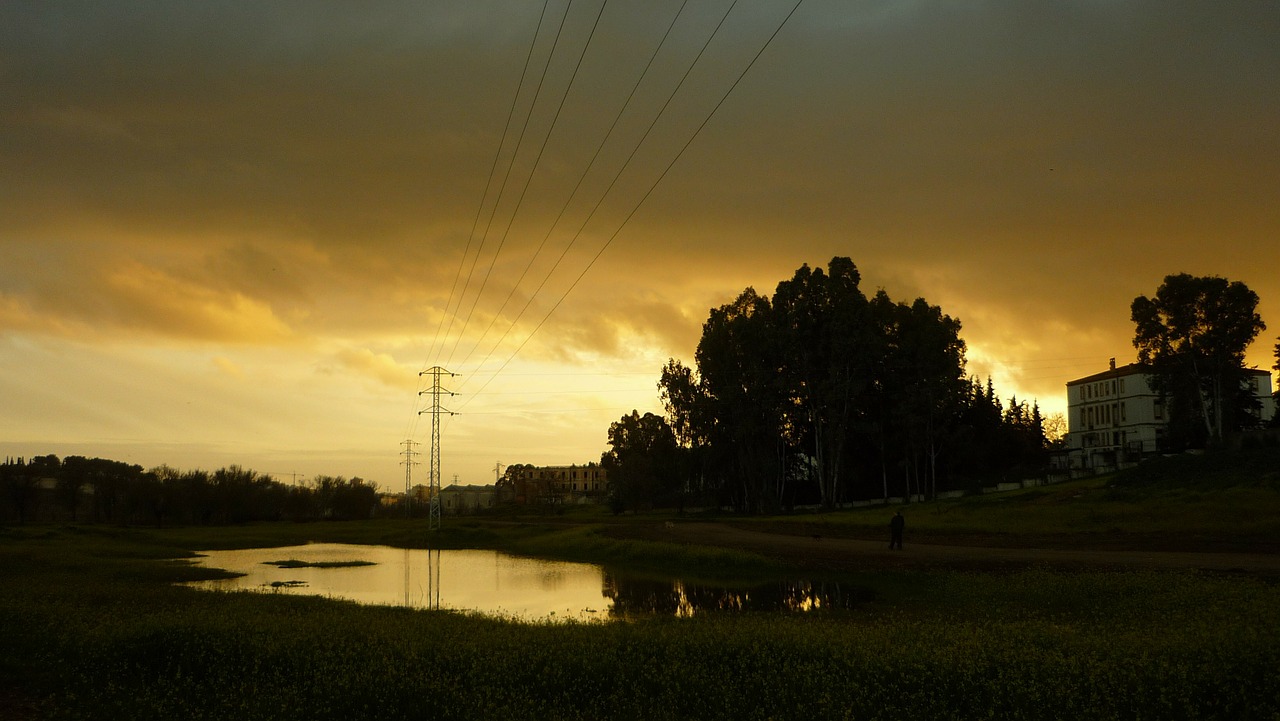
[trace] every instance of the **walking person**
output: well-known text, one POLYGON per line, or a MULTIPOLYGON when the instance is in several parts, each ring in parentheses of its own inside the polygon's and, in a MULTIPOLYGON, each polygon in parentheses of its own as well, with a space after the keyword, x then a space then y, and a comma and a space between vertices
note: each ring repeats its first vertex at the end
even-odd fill
POLYGON ((889 525, 891 534, 891 538, 889 548, 892 549, 902 550, 902 539, 905 526, 905 518, 902 516, 901 511, 897 511, 891 520, 889 525))

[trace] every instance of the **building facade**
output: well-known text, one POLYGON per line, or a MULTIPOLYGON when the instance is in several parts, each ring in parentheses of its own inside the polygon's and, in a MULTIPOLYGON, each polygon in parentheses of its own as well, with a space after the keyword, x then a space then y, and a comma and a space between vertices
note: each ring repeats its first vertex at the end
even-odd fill
POLYGON ((521 505, 557 505, 602 503, 607 499, 609 490, 607 471, 596 462, 583 465, 555 466, 541 466, 519 465, 510 467, 498 484, 498 501, 506 503, 515 503, 521 505))
MULTIPOLYGON (((1138 462, 1144 457, 1162 451, 1168 424, 1164 400, 1151 386, 1146 367, 1136 363, 1117 367, 1113 358, 1108 371, 1067 382, 1068 413, 1067 456, 1070 469, 1111 470, 1138 462)), ((1261 405, 1259 424, 1269 421, 1275 412, 1270 372, 1260 370, 1248 370, 1250 388, 1261 405)))
POLYGON ((439 499, 442 513, 453 515, 487 510, 494 507, 496 496, 496 488, 492 485, 460 485, 454 484, 440 490, 439 499))

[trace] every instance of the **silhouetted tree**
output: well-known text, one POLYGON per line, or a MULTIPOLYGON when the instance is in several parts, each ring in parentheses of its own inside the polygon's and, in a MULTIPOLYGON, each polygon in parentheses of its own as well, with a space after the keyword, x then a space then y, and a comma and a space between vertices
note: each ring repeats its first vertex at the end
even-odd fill
MULTIPOLYGON (((1280 427, 1280 383, 1273 390, 1273 398, 1277 406, 1277 410, 1273 415, 1271 419, 1271 425, 1274 427, 1280 427)), ((1280 338, 1278 338, 1277 343, 1274 349, 1274 353, 1276 360, 1275 369, 1280 374, 1280 338)))
POLYGON ((781 400, 786 422, 780 427, 786 445, 802 445, 812 458, 821 504, 830 508, 840 499, 842 474, 847 473, 846 452, 854 427, 862 417, 865 406, 863 398, 872 384, 873 361, 881 351, 867 300, 859 288, 860 274, 850 259, 837 257, 830 261, 827 272, 803 265, 790 280, 779 283, 774 295, 772 319, 780 352, 778 372, 785 398, 781 400))
POLYGON ((687 476, 722 492, 722 499, 745 511, 787 506, 797 497, 832 505, 853 497, 889 495, 889 478, 907 494, 936 492, 948 473, 974 469, 972 445, 994 444, 1004 428, 1003 415, 993 389, 973 388, 965 374, 965 343, 959 338, 960 323, 920 298, 911 303, 895 303, 882 291, 869 301, 860 290, 860 275, 850 259, 837 257, 823 270, 802 266, 768 299, 747 288, 734 302, 711 310, 696 352, 696 370, 671 359, 664 368, 659 385, 668 419, 681 448, 688 452, 687 476), (995 405, 987 418, 980 412, 982 402, 995 405))
POLYGON ((208 525, 215 522, 216 504, 215 493, 211 476, 207 471, 196 469, 183 473, 179 481, 179 486, 187 508, 193 522, 203 525, 208 525))
POLYGON ((93 521, 115 523, 145 523, 159 526, 171 523, 221 524, 281 520, 312 520, 320 518, 364 519, 375 515, 380 507, 376 483, 362 479, 320 476, 312 487, 287 486, 266 475, 233 464, 211 474, 204 470, 180 471, 165 464, 144 472, 143 467, 106 459, 71 456, 62 461, 51 455, 0 463, 0 523, 12 518, 20 523, 36 517, 79 519, 81 507, 90 506, 93 521), (51 493, 42 489, 41 485, 53 480, 51 493))
POLYGON ((740 509, 754 511, 777 507, 779 500, 777 492, 786 450, 783 445, 785 405, 788 401, 785 391, 786 380, 781 374, 783 354, 769 300, 748 287, 731 303, 711 310, 696 352, 696 359, 707 406, 710 444, 717 452, 711 456, 732 503, 740 509))
POLYGON ((720 487, 712 468, 711 430, 713 423, 707 395, 696 372, 674 359, 669 359, 662 372, 658 385, 667 419, 678 447, 678 471, 683 494, 705 500, 720 487))
POLYGON ((371 517, 378 503, 376 485, 369 483, 358 477, 349 480, 343 477, 320 475, 312 479, 312 489, 317 517, 334 520, 357 520, 371 517))
POLYGON ((871 302, 880 337, 875 405, 869 409, 876 419, 882 479, 887 493, 887 467, 892 457, 901 471, 906 495, 926 491, 933 495, 937 490, 939 458, 953 443, 969 386, 965 373, 965 343, 959 338, 960 322, 918 297, 911 305, 893 302, 884 291, 879 291, 871 302))
POLYGON ((608 441, 611 449, 602 455, 601 464, 608 473, 615 511, 630 507, 633 511, 650 503, 673 505, 680 491, 678 467, 678 445, 672 429, 662 417, 652 413, 640 414, 635 410, 629 415, 625 415, 609 426, 608 441))
POLYGON ((717 490, 721 501, 750 512, 787 507, 796 502, 819 502, 828 507, 852 498, 930 495, 986 477, 1036 470, 1047 461, 1044 422, 1037 404, 1012 399, 1007 412, 988 377, 985 385, 967 376, 960 322, 920 298, 908 304, 892 301, 883 290, 868 300, 859 288, 860 274, 850 259, 837 257, 823 270, 802 266, 768 298, 747 287, 733 302, 709 311, 692 369, 671 358, 663 369, 658 387, 681 460, 676 471, 687 487, 717 490))
POLYGON ((0 468, 0 485, 3 489, 3 499, 10 515, 20 524, 27 523, 37 506, 40 480, 47 474, 57 472, 50 468, 50 460, 56 462, 56 456, 33 457, 30 462, 20 458, 15 461, 7 460, 0 468))
POLYGON ((1247 420, 1253 395, 1245 393, 1244 355, 1249 345, 1266 326, 1256 312, 1259 297, 1242 283, 1218 277, 1199 277, 1183 274, 1166 276, 1154 298, 1136 297, 1131 306, 1131 316, 1136 328, 1134 342, 1140 362, 1150 367, 1153 386, 1169 401, 1170 438, 1181 445, 1197 445, 1220 440, 1225 433, 1240 428, 1247 420))
POLYGON ((58 473, 55 494, 58 504, 68 515, 72 522, 77 522, 82 501, 83 491, 87 483, 87 459, 82 456, 69 456, 64 459, 58 473))

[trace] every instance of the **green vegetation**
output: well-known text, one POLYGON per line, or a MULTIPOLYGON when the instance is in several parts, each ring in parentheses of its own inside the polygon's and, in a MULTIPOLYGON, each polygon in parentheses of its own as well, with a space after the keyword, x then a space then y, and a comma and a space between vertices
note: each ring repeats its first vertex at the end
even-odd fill
POLYGON ((1213 491, 1237 488, 1263 488, 1280 492, 1280 446, 1259 444, 1239 451, 1220 451, 1203 454, 1186 454, 1152 459, 1126 471, 1115 479, 1114 486, 1128 488, 1161 489, 1177 488, 1198 491, 1213 491))
MULTIPOLYGON (((526 625, 459 614, 363 606, 317 598, 268 594, 200 592, 170 584, 218 574, 183 561, 197 548, 285 545, 311 540, 381 543, 423 539, 420 523, 379 521, 153 530, 66 526, 0 529, 0 711, 5 718, 99 719, 604 718, 668 719, 875 718, 1275 718, 1280 708, 1280 586, 1257 578, 1192 573, 1059 572, 1041 569, 999 574, 900 571, 856 574, 848 580, 875 592, 875 600, 852 611, 815 617, 763 614, 661 619, 627 623, 526 625)), ((601 511, 577 511, 555 519, 471 519, 449 523, 432 541, 692 572, 758 574, 778 569, 777 562, 735 551, 610 538, 604 524, 652 524, 664 516, 610 518, 601 511)), ((942 512, 911 506, 911 531, 933 524, 942 532, 996 521, 1010 527, 1008 541, 1042 523, 1063 532, 1089 513, 1120 514, 1123 507, 1165 508, 1184 521, 1201 507, 1171 500, 1184 491, 1123 490, 1131 496, 1118 500, 1103 480, 989 498, 964 499, 942 512)), ((883 525, 884 509, 813 516, 832 526, 883 525)), ((1274 489, 1240 488, 1226 491, 1269 493, 1275 509, 1274 489)))

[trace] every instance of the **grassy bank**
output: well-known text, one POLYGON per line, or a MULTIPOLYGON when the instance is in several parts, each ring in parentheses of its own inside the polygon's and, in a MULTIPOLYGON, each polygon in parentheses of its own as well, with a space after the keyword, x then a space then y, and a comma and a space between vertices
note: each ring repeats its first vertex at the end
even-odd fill
MULTIPOLYGON (((322 599, 276 595, 201 593, 167 583, 210 573, 170 559, 193 547, 276 545, 328 533, 326 540, 385 543, 406 529, 372 523, 165 531, 59 528, 7 530, 0 536, 0 718, 152 719, 573 718, 696 719, 838 718, 1275 718, 1280 708, 1280 588, 1252 579, 1189 574, 1024 572, 996 577, 955 573, 884 573, 858 579, 878 591, 877 600, 854 612, 831 616, 711 616, 601 625, 524 625, 454 614, 356 606, 322 599)), ((459 534, 487 534, 494 544, 559 550, 603 542, 589 526, 474 527, 459 534)), ((685 549, 682 562, 759 570, 758 560, 706 549, 685 549)), ((595 552, 650 564, 676 549, 627 541, 595 552)))
POLYGON ((1211 483, 1176 485, 1149 483, 1144 474, 1142 483, 1122 484, 1113 475, 1017 491, 911 504, 887 509, 881 506, 826 513, 735 520, 760 529, 804 535, 880 539, 886 537, 888 520, 894 509, 907 515, 909 534, 913 541, 1015 547, 1263 552, 1280 553, 1280 486, 1267 483, 1217 486, 1211 483))

